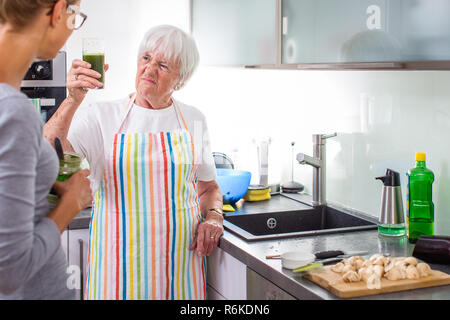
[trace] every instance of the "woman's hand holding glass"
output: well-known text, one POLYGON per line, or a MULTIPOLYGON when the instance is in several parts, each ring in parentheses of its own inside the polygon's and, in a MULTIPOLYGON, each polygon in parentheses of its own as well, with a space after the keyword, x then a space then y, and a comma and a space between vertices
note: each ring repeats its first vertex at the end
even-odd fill
MULTIPOLYGON (((87 62, 77 59, 72 61, 72 66, 67 75, 66 85, 69 91, 68 98, 70 98, 76 103, 81 103, 84 99, 89 89, 94 89, 99 87, 103 87, 103 83, 97 80, 101 78, 101 74, 91 69, 91 65, 87 62)), ((109 65, 105 63, 105 72, 109 69, 109 65)))
POLYGON ((88 178, 90 172, 87 168, 86 169, 75 172, 68 180, 60 182, 56 181, 53 187, 56 192, 60 198, 68 197, 74 201, 76 208, 80 211, 84 209, 91 204, 93 199, 91 190, 90 185, 90 181, 88 178))
POLYGON ((216 247, 217 247, 220 237, 223 233, 223 217, 215 212, 211 211, 207 215, 205 221, 199 224, 193 243, 189 249, 189 250, 193 250, 197 249, 197 254, 200 256, 209 256, 216 247))

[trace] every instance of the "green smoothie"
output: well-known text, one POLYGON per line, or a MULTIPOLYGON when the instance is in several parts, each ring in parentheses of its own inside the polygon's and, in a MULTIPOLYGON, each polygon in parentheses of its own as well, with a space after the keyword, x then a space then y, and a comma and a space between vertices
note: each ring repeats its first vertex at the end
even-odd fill
POLYGON ((57 181, 64 181, 70 178, 72 174, 73 174, 81 169, 81 163, 83 159, 79 156, 73 153, 64 153, 64 160, 60 160, 59 172, 58 173, 57 181))
MULTIPOLYGON (((91 64, 91 68, 101 74, 101 78, 97 79, 99 81, 104 84, 104 66, 105 58, 104 54, 83 54, 83 61, 85 61, 91 64)), ((102 88, 97 88, 100 89, 102 88)))

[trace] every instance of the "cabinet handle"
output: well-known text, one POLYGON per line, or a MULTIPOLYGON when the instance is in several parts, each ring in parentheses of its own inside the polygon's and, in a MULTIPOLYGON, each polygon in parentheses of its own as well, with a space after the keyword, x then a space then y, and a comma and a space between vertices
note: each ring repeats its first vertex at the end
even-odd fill
POLYGON ((282 20, 282 35, 285 36, 288 34, 288 17, 283 17, 282 20))
POLYGON ((302 64, 298 64, 296 69, 346 69, 350 70, 354 69, 356 70, 387 69, 387 70, 394 69, 401 69, 405 68, 404 64, 399 62, 364 62, 360 63, 320 63, 302 64))
POLYGON ((78 239, 78 240, 80 247, 79 251, 80 257, 80 300, 84 300, 84 281, 83 283, 84 276, 83 267, 84 263, 83 258, 83 241, 82 239, 78 239))

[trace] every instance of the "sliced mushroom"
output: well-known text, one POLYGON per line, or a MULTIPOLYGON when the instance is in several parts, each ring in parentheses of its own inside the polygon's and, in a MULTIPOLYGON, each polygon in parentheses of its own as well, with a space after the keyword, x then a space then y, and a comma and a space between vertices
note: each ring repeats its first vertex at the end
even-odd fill
POLYGON ((359 274, 354 271, 348 271, 342 277, 345 282, 357 282, 361 280, 359 274))
POLYGON ((401 280, 406 278, 406 270, 400 265, 395 265, 394 267, 387 272, 386 272, 384 276, 389 280, 401 280))
POLYGON ((344 273, 348 272, 349 271, 356 271, 355 267, 353 265, 347 264, 349 265, 345 265, 342 271, 344 273))
POLYGON ((431 275, 431 269, 429 265, 425 263, 422 262, 417 264, 416 267, 419 273, 420 277, 426 277, 430 275, 431 275))
POLYGON ((381 278, 383 276, 384 272, 384 267, 380 265, 377 265, 373 266, 373 273, 377 275, 377 276, 381 278))
POLYGON ((381 254, 375 254, 371 256, 368 260, 372 262, 373 263, 376 259, 380 257, 385 257, 381 254))
POLYGON ((334 272, 338 273, 342 273, 343 271, 343 269, 345 265, 341 262, 338 263, 330 267, 330 269, 334 272))
POLYGON ((408 257, 404 260, 403 260, 407 265, 411 265, 416 266, 418 263, 417 259, 413 257, 408 257))
POLYGON ((413 279, 413 280, 421 278, 420 277, 419 272, 415 266, 413 265, 408 265, 406 269, 406 278, 409 279, 413 279))
POLYGON ((380 289, 381 287, 381 277, 380 277, 376 274, 374 273, 367 279, 366 284, 368 289, 380 289))

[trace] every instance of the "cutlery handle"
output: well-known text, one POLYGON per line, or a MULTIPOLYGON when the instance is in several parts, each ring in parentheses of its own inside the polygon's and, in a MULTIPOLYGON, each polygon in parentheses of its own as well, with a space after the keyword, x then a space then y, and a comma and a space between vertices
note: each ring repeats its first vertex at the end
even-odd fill
POLYGON ((324 251, 318 252, 313 255, 315 255, 317 259, 325 259, 339 256, 344 254, 344 252, 340 250, 331 250, 329 251, 324 251))

